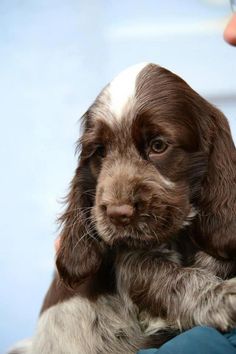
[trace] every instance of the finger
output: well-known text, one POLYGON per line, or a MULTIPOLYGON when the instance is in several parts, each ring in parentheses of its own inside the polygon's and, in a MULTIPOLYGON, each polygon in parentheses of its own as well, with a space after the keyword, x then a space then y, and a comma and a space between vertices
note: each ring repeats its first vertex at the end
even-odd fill
POLYGON ((54 242, 55 251, 58 252, 58 251, 60 247, 60 238, 57 238, 54 242))
POLYGON ((224 37, 225 41, 226 41, 230 44, 234 46, 236 46, 236 14, 233 14, 233 15, 230 20, 225 29, 224 33, 224 37))

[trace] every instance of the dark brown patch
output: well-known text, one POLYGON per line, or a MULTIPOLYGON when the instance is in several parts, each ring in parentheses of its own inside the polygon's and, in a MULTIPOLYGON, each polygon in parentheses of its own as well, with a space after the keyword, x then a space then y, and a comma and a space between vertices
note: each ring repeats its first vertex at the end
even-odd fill
POLYGON ((115 271, 113 265, 113 252, 111 251, 107 257, 104 257, 102 264, 97 273, 87 278, 81 283, 76 282, 73 284, 73 288, 66 285, 64 281, 60 280, 59 275, 55 273, 53 280, 47 293, 44 300, 40 313, 42 313, 49 308, 54 305, 58 303, 66 301, 75 296, 80 296, 85 297, 91 301, 95 301, 101 295, 114 293, 116 290, 115 277, 114 273, 115 271))

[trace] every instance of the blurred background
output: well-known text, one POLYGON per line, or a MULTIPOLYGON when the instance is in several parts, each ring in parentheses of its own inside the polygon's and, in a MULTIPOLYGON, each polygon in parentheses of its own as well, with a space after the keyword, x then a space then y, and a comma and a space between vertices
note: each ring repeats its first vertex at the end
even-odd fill
POLYGON ((57 235, 56 217, 62 209, 60 201, 65 194, 75 168, 74 145, 80 131, 78 120, 105 84, 117 73, 129 65, 143 61, 159 63, 183 77, 193 88, 220 108, 229 119, 236 141, 236 49, 223 42, 223 30, 231 12, 229 0, 119 0, 0 0, 0 90, 1 156, 0 208, 1 212, 0 235, 0 272, 1 280, 0 303, 0 353, 4 353, 7 347, 18 340, 32 335, 43 298, 52 277, 54 258, 53 241, 57 235))

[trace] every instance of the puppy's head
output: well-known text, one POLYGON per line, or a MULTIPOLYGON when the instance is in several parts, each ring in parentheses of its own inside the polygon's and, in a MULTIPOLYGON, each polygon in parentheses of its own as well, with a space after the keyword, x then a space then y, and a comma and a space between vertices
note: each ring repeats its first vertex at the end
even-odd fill
POLYGON ((108 247, 114 247, 122 242, 132 247, 150 247, 168 240, 189 224, 194 217, 198 219, 206 205, 208 189, 213 189, 210 181, 205 182, 209 166, 216 170, 218 156, 211 157, 213 142, 216 142, 219 124, 223 124, 225 133, 228 134, 229 144, 227 156, 233 153, 234 149, 228 126, 223 115, 192 90, 182 79, 165 69, 153 64, 140 64, 126 70, 116 77, 100 94, 85 115, 84 122, 84 133, 80 142, 81 150, 80 163, 75 176, 68 202, 68 209, 63 218, 62 246, 59 250, 57 264, 63 278, 82 279, 97 271, 102 261, 103 254, 108 247))

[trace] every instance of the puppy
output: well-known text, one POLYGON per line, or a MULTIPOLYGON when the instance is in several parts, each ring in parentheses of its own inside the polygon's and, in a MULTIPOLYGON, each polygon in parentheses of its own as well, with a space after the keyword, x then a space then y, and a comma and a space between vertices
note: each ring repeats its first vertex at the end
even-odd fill
POLYGON ((89 354, 134 353, 141 348, 157 347, 177 333, 197 325, 209 325, 224 332, 236 325, 236 279, 231 279, 235 274, 236 235, 235 148, 227 121, 223 114, 195 92, 179 77, 158 65, 143 63, 127 69, 105 87, 83 117, 83 134, 78 145, 80 156, 67 201, 67 207, 62 217, 61 243, 56 262, 58 271, 44 301, 35 336, 22 353, 89 354))

